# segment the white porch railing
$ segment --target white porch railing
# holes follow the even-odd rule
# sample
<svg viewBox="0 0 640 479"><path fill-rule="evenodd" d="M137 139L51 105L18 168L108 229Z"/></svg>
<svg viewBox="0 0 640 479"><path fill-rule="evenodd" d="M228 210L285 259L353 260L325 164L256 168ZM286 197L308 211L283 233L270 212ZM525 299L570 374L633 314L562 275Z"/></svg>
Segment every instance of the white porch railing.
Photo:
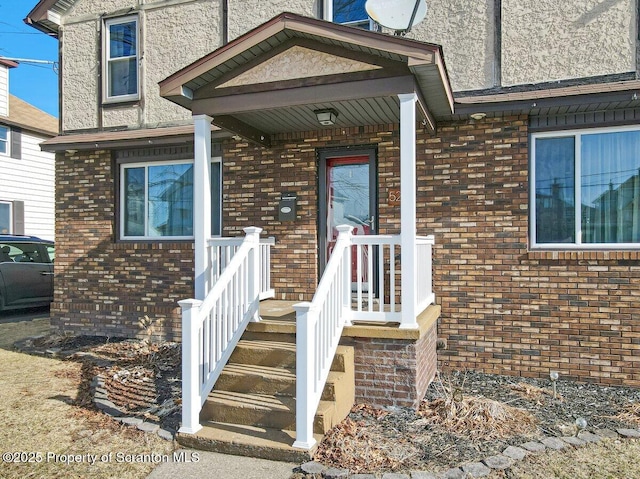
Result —
<svg viewBox="0 0 640 479"><path fill-rule="evenodd" d="M182 424L180 432L193 434L200 429L199 415L203 404L249 322L259 320L258 312L262 279L261 268L262 246L259 238L260 228L245 228L246 236L237 248L231 244L220 244L220 251L234 249L233 255L224 256L218 254L219 265L224 257L226 264L219 271L217 279L203 301L191 299L178 302L182 308Z"/></svg>
<svg viewBox="0 0 640 479"><path fill-rule="evenodd" d="M221 274L228 265L245 239L241 237L226 238L220 237L218 238L212 238L208 240L209 253L208 257L211 258L210 277L210 284L213 285L217 282ZM275 243L275 237L260 238L260 300L274 297L275 293L271 286L271 248Z"/></svg>
<svg viewBox="0 0 640 479"><path fill-rule="evenodd" d="M417 311L420 312L427 308L431 304L435 304L435 295L433 291L432 266L432 257L433 245L436 243L433 234L425 237L417 237L416 241L417 247L417 259L418 263L417 274L417 287L416 291L417 305Z"/></svg>
<svg viewBox="0 0 640 479"><path fill-rule="evenodd" d="M351 226L337 226L339 234L332 253L312 302L300 303L294 306L296 313L296 440L292 447L311 449L315 443L313 432L314 415L318 407L323 389L345 324L349 323L351 295Z"/></svg>
<svg viewBox="0 0 640 479"><path fill-rule="evenodd" d="M292 446L309 450L316 442L313 436L314 417L344 326L356 321L403 322L400 288L415 288L417 308L410 308L420 312L436 301L432 286L432 256L433 236L416 238L417 264L417 283L400 285L401 272L399 264L401 237L389 235L374 235L352 236L350 226L338 226L339 235L332 253L311 303L300 303L294 306L296 313L296 393L296 440ZM409 318L412 324L416 318Z"/></svg>

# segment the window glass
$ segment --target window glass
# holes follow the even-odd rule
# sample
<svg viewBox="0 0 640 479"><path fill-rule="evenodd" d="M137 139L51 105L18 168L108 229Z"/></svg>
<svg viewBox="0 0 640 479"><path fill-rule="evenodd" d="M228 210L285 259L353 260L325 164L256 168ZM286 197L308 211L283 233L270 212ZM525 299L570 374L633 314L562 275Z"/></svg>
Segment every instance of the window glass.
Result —
<svg viewBox="0 0 640 479"><path fill-rule="evenodd" d="M536 235L538 242L547 243L573 243L575 239L575 162L574 158L575 142L574 136L564 138L548 138L536 140L535 188L536 202Z"/></svg>
<svg viewBox="0 0 640 479"><path fill-rule="evenodd" d="M221 194L222 180L222 163L218 161L216 162L212 162L211 167L211 232L212 236L221 236L222 232L221 223L221 210L222 206L221 202L222 198Z"/></svg>
<svg viewBox="0 0 640 479"><path fill-rule="evenodd" d="M31 243L4 243L0 245L0 262L6 262L11 261L19 263L43 263L47 262L42 257L37 244Z"/></svg>
<svg viewBox="0 0 640 479"><path fill-rule="evenodd" d="M53 263L55 259L55 249L54 245L47 245L46 247L50 262L52 262Z"/></svg>
<svg viewBox="0 0 640 479"><path fill-rule="evenodd" d="M369 29L369 19L365 9L365 0L333 0L333 21L337 23L348 24L354 24Z"/></svg>
<svg viewBox="0 0 640 479"><path fill-rule="evenodd" d="M193 164L180 164L178 165L167 165L148 167L148 236L154 237L161 236L193 236Z"/></svg>
<svg viewBox="0 0 640 479"><path fill-rule="evenodd" d="M146 168L140 167L138 168L125 168L124 173L124 221L124 236L145 236L145 196Z"/></svg>
<svg viewBox="0 0 640 479"><path fill-rule="evenodd" d="M107 21L108 48L107 55L107 98L122 97L136 97L138 92L138 59L137 20L133 19L123 20L117 20Z"/></svg>
<svg viewBox="0 0 640 479"><path fill-rule="evenodd" d="M633 243L640 242L640 131L621 132L583 135L581 149L582 230L584 243Z"/></svg>
<svg viewBox="0 0 640 479"><path fill-rule="evenodd" d="M0 154L3 155L9 155L9 129L8 127L0 126Z"/></svg>
<svg viewBox="0 0 640 479"><path fill-rule="evenodd" d="M193 163L158 163L142 165L122 165L121 190L121 236L128 238L193 237ZM220 236L222 232L221 219L222 195L222 163L214 160L211 164L211 236Z"/></svg>
<svg viewBox="0 0 640 479"><path fill-rule="evenodd" d="M11 205L11 203L4 202L0 202L0 234L11 234L12 230Z"/></svg>
<svg viewBox="0 0 640 479"><path fill-rule="evenodd" d="M535 181L535 230L534 245L571 244L575 246L616 245L638 246L640 242L640 153L640 130L636 128L612 128L566 133L562 137L543 134L534 135L535 155L533 169Z"/></svg>

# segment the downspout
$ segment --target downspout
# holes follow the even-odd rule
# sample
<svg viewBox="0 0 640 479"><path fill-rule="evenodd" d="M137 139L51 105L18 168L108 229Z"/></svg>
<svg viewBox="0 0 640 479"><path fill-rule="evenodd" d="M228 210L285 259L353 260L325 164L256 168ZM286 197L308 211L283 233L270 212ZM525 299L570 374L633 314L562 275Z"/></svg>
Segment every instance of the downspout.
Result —
<svg viewBox="0 0 640 479"><path fill-rule="evenodd" d="M97 56L99 64L99 68L97 68L97 73L98 77L97 88L98 95L97 102L97 112L98 130L101 131L103 127L103 95L104 91L103 86L103 78L102 71L105 66L104 64L105 60L102 55L103 55L104 31L104 18L102 14L98 20L97 28L98 28Z"/></svg>
<svg viewBox="0 0 640 479"><path fill-rule="evenodd" d="M494 73L494 86L498 87L502 85L502 7L502 0L494 0Z"/></svg>
<svg viewBox="0 0 640 479"><path fill-rule="evenodd" d="M63 84L62 80L63 64L63 33L64 29L62 25L60 25L58 31L58 39L59 43L58 48L58 112L58 134L62 133L63 129L62 113L63 111Z"/></svg>
<svg viewBox="0 0 640 479"><path fill-rule="evenodd" d="M226 45L228 42L228 19L229 9L228 0L222 0L222 45Z"/></svg>

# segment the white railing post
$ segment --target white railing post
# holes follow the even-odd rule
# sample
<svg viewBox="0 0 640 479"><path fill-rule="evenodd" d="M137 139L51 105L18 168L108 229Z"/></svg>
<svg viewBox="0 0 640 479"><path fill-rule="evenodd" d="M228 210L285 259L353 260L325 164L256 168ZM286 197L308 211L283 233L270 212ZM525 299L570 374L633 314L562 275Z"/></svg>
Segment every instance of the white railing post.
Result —
<svg viewBox="0 0 640 479"><path fill-rule="evenodd" d="M314 366L315 351L314 324L311 309L311 303L303 302L292 306L296 312L296 439L292 447L310 450L316 443L313 433L313 422L315 414L315 410L313 398L314 394L313 390L315 381Z"/></svg>
<svg viewBox="0 0 640 479"><path fill-rule="evenodd" d="M416 93L398 95L400 102L400 117L401 209L401 300L402 316L400 328L405 329L413 329L418 328L417 319L417 300L416 296L417 282L416 252L417 248L416 239L416 111L415 113L417 97Z"/></svg>
<svg viewBox="0 0 640 479"><path fill-rule="evenodd" d="M211 278L209 255L210 251L207 244L207 240L211 235L211 186L210 181L211 159L211 117L204 115L194 115L194 158L193 181L193 209L194 255L195 298L203 301L212 286L209 282Z"/></svg>
<svg viewBox="0 0 640 479"><path fill-rule="evenodd" d="M201 407L200 386L200 370L201 366L199 334L201 321L198 314L202 301L191 299L179 301L182 311L182 424L178 432L194 434L202 427L199 421L199 415Z"/></svg>
<svg viewBox="0 0 640 479"><path fill-rule="evenodd" d="M352 307L351 303L352 299L351 277L352 273L351 266L351 260L352 250L351 243L353 227L348 225L337 225L338 235L336 243L342 240L348 242L349 246L344 250L343 271L343 290L342 305L344 317L344 324L349 326L352 325L350 312Z"/></svg>
<svg viewBox="0 0 640 479"><path fill-rule="evenodd" d="M251 320L252 322L256 322L260 321L258 304L260 299L260 290L261 268L262 266L260 256L260 234L263 228L255 227L248 227L243 230L246 235L246 239L252 246L248 259L248 283L249 305L255 305L255 311Z"/></svg>

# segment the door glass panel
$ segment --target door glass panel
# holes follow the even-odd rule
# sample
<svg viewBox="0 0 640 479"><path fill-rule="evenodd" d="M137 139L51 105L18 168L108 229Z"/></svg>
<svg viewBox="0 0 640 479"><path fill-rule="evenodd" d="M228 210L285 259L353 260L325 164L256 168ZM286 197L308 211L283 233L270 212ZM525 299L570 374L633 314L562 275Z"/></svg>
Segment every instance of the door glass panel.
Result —
<svg viewBox="0 0 640 479"><path fill-rule="evenodd" d="M327 229L326 234L327 256L328 260L335 245L338 233L337 226L342 225L352 225L354 235L375 234L375 218L371 208L371 188L369 156L358 156L327 159L327 215L326 219ZM362 263L362 281L366 283L368 251L363 247L360 254ZM353 269L352 280L357 281L356 263L357 265L356 248L353 246L352 257L352 263Z"/></svg>

